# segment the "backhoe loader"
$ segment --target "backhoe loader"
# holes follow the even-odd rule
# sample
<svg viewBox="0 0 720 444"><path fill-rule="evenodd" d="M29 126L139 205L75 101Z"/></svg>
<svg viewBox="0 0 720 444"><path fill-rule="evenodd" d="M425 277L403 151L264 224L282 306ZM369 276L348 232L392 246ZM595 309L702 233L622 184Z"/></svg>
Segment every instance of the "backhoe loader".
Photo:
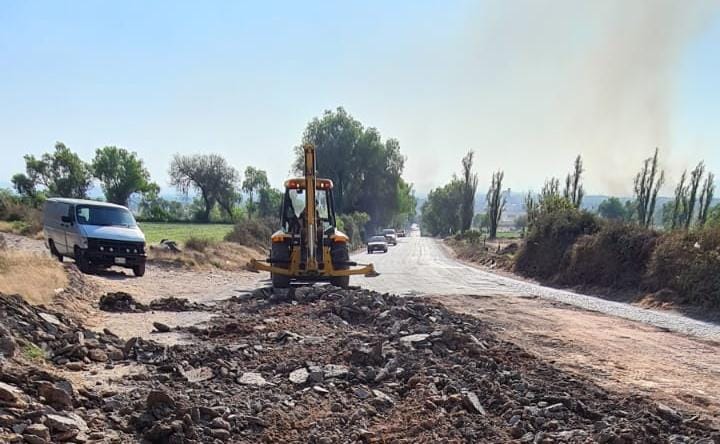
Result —
<svg viewBox="0 0 720 444"><path fill-rule="evenodd" d="M251 260L247 267L252 271L270 271L273 288L286 288L290 286L291 281L312 282L324 281L343 288L348 288L350 275L378 276L372 264L360 265L349 260L349 237L337 229L331 179L316 178L316 151L314 145L308 143L303 147L304 155L304 177L287 179L281 210L281 228L271 236L271 246L270 257L263 261Z"/></svg>

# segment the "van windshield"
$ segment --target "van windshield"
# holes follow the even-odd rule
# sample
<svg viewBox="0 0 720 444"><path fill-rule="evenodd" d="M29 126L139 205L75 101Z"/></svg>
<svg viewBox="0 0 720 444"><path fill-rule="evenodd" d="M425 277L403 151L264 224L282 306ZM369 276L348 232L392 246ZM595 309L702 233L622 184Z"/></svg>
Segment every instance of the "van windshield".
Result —
<svg viewBox="0 0 720 444"><path fill-rule="evenodd" d="M82 225L111 226L135 227L136 223L132 215L127 209L121 208L107 207L84 205L76 206L76 218L78 223Z"/></svg>

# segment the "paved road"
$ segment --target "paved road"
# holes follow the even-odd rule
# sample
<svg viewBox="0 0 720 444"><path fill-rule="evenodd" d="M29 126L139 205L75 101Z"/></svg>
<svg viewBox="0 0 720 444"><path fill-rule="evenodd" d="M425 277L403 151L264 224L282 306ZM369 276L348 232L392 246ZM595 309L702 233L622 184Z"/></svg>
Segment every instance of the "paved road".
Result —
<svg viewBox="0 0 720 444"><path fill-rule="evenodd" d="M641 308L627 304L610 301L599 298L551 288L491 273L462 263L449 256L444 247L435 239L413 236L405 238L400 238L398 246L390 247L389 253L369 255L365 252L354 255L354 260L362 263L373 262L381 276L375 278L353 277L351 283L382 292L388 292L404 295L450 295L454 294L519 296L536 296L574 305L579 307L645 323L678 332L706 338L720 340L720 326L691 319L675 313Z"/></svg>

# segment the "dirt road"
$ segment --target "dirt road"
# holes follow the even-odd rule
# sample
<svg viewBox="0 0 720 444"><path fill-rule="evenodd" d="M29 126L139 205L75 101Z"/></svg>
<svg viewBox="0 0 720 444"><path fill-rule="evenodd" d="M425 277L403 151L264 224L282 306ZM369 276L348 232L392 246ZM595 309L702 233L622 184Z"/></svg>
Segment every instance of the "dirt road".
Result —
<svg viewBox="0 0 720 444"><path fill-rule="evenodd" d="M720 416L720 343L720 328L715 325L693 320L671 312L656 311L546 287L498 275L455 261L437 240L418 237L405 238L387 254L357 254L355 260L374 262L381 276L373 279L359 278L352 282L380 291L411 295L426 295L456 311L466 313L484 320L503 338L515 343L565 369L592 379L601 386L631 393L639 392L670 403Z"/></svg>

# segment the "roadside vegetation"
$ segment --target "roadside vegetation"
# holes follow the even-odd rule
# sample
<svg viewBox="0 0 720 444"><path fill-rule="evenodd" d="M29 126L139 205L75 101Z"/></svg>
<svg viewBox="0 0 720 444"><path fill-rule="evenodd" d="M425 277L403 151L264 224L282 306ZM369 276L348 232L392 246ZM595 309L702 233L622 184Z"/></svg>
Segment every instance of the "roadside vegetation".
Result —
<svg viewBox="0 0 720 444"><path fill-rule="evenodd" d="M51 302L55 294L56 289L63 288L67 285L68 279L60 263L50 257L40 256L22 252L9 250L5 244L4 239L0 233L0 293L9 294L21 294L29 302L33 304L46 304Z"/></svg>
<svg viewBox="0 0 720 444"><path fill-rule="evenodd" d="M528 193L525 199L526 218L516 221L515 234L521 233L525 237L516 243L506 241L492 224L503 207L501 172L493 175L488 194L486 212L475 216L474 230L464 230L454 222L456 217L447 202L460 202L461 180L454 178L450 184L431 192L422 214L423 229L430 234L443 236L460 258L490 266L503 268L552 285L630 291L652 302L668 302L720 309L720 205L712 206L714 194L714 175L700 162L692 171L683 173L675 189L674 198L658 208L658 194L666 179L656 152L644 162L634 181L634 197L624 201L612 196L601 203L596 213L583 209L582 202L585 192L582 182L584 170L582 159L578 156L562 187L559 178L547 179L539 194Z"/></svg>

